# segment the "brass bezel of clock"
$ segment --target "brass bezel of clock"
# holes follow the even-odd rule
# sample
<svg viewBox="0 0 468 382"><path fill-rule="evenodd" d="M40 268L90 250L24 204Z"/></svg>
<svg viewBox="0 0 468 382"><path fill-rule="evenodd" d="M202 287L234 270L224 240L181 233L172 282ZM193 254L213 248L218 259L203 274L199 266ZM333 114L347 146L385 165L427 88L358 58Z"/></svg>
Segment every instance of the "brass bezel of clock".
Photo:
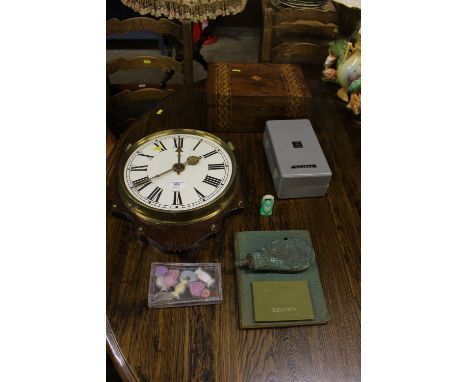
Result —
<svg viewBox="0 0 468 382"><path fill-rule="evenodd" d="M208 220L218 214L229 205L236 191L238 183L238 172L236 160L234 153L227 143L218 137L208 132L192 129L170 129L157 132L144 137L129 147L119 163L119 194L126 207L130 209L137 217L146 222L160 224L185 224L199 222ZM147 143L160 137L175 134L192 134L213 141L226 151L231 160L232 166L232 175L224 191L210 202L206 205L194 208L190 210L170 211L150 207L142 203L130 193L125 184L124 177L126 163L129 157L140 147Z"/></svg>

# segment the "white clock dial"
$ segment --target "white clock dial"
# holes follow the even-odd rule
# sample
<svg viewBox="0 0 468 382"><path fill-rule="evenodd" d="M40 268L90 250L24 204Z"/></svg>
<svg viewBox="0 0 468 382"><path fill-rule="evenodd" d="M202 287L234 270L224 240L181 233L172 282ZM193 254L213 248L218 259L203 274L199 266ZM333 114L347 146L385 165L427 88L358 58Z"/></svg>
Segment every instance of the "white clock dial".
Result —
<svg viewBox="0 0 468 382"><path fill-rule="evenodd" d="M208 137L191 134L167 134L146 142L129 155L124 167L124 184L130 194L142 204L152 209L166 211L188 211L203 207L211 203L225 191L233 175L233 166L230 156L221 145Z"/></svg>

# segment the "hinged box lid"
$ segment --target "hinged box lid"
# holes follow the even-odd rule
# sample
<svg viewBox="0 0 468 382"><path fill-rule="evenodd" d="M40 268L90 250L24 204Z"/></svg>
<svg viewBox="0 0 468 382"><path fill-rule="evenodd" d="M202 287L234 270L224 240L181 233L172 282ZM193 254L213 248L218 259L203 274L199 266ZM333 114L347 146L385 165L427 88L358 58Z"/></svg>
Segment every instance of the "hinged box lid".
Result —
<svg viewBox="0 0 468 382"><path fill-rule="evenodd" d="M290 64L268 64L230 63L218 62L220 63L210 63L208 67L207 94L209 123L212 128L221 131L254 131L263 132L265 122L270 119L291 118L306 118L309 109L311 96L302 72L299 66Z"/></svg>

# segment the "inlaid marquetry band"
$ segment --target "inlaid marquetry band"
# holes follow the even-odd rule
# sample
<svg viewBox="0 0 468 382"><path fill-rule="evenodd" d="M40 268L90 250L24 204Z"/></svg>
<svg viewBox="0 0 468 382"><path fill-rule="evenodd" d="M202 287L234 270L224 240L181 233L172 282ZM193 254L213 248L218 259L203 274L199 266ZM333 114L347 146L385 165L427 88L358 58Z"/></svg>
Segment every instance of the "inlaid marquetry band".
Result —
<svg viewBox="0 0 468 382"><path fill-rule="evenodd" d="M296 71L294 65L290 64L282 64L281 69L282 77L288 93L288 104L286 113L287 117L299 117L304 107L304 103L306 95L300 85L299 79Z"/></svg>
<svg viewBox="0 0 468 382"><path fill-rule="evenodd" d="M222 131L226 131L230 128L231 112L231 89L230 78L229 65L226 63L217 63L215 72L216 74L215 80L216 92L216 105L217 113L216 111L217 124L218 128Z"/></svg>

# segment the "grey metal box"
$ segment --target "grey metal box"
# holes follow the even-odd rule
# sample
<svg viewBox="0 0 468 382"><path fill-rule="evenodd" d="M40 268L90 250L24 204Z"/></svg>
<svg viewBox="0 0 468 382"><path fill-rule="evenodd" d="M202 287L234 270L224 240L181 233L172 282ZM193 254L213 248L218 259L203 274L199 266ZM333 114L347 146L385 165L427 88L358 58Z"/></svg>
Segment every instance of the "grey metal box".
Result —
<svg viewBox="0 0 468 382"><path fill-rule="evenodd" d="M326 194L332 173L310 122L308 119L299 119L295 120L271 120L266 122L266 127L263 139L263 143L268 161L277 195L280 199L322 196Z"/></svg>

